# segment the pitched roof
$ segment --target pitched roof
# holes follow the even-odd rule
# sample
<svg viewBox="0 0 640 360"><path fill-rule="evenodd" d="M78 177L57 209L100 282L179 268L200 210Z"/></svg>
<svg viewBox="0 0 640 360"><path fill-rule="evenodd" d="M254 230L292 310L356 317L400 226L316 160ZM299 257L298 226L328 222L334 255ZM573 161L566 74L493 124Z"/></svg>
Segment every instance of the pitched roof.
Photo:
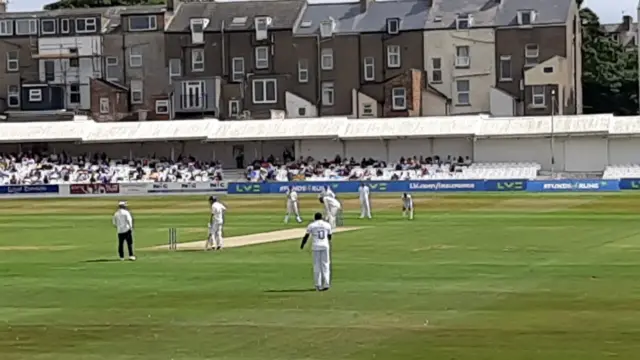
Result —
<svg viewBox="0 0 640 360"><path fill-rule="evenodd" d="M390 0L381 1L370 1L366 12L361 12L360 2L338 3L314 3L307 6L295 31L299 35L317 34L321 22L331 19L335 21L335 32L339 34L366 32L378 32L385 31L387 18L400 18L400 31L417 30L423 29L429 10L430 1L424 0Z"/></svg>
<svg viewBox="0 0 640 360"><path fill-rule="evenodd" d="M425 28L428 29L447 29L456 27L456 20L459 15L472 15L472 27L488 27L493 26L495 22L495 18L499 8L499 3L495 0L433 0ZM502 0L506 2L511 0Z"/></svg>
<svg viewBox="0 0 640 360"><path fill-rule="evenodd" d="M204 3L182 3L178 9L167 29L170 32L180 32L189 31L190 20L194 18L205 18L211 20L205 30L215 32L220 31L224 25L224 31L254 30L254 19L258 17L268 17L272 19L269 29L275 30L292 29L301 10L306 4L304 0L258 0L253 1L208 2Z"/></svg>
<svg viewBox="0 0 640 360"><path fill-rule="evenodd" d="M569 10L576 0L501 0L496 20L496 26L509 26L517 24L517 17L518 11L525 10L533 10L537 13L535 21L533 25L540 24L565 24L569 15Z"/></svg>

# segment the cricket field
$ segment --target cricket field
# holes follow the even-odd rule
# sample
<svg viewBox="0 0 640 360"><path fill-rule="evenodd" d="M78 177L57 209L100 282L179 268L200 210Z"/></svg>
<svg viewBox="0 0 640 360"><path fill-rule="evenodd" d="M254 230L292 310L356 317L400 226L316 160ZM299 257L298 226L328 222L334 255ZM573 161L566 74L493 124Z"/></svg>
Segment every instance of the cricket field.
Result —
<svg viewBox="0 0 640 360"><path fill-rule="evenodd" d="M400 195L373 197L373 220L360 220L357 199L344 197L345 226L360 228L333 236L333 288L327 292L313 292L311 253L299 250L299 239L225 249L221 252L153 250L168 243L168 228L177 227L180 244L205 239L209 212L206 197L127 198L134 220L138 261L117 261L115 232L110 220L119 199L3 200L0 207L0 360L158 360L162 359L289 360L440 360L494 360L539 359L547 360L640 359L640 195L620 193L610 194L561 195L501 194L416 196L416 220L402 220ZM229 207L225 225L225 238L305 226L283 223L285 197L226 197L220 199ZM301 206L306 224L320 206L315 196L302 197Z"/></svg>

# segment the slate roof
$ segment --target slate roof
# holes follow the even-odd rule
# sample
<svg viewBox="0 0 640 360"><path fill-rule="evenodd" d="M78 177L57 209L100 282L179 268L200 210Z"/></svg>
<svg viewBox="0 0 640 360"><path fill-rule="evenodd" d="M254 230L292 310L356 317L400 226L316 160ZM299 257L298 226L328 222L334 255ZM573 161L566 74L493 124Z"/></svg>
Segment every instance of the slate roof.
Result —
<svg viewBox="0 0 640 360"><path fill-rule="evenodd" d="M466 14L471 15L472 19L472 28L479 27L490 27L495 25L495 19L500 6L496 0L433 0L432 4L426 24L424 29L447 29L456 27L456 20L458 16ZM505 1L512 1L510 0L502 0Z"/></svg>
<svg viewBox="0 0 640 360"><path fill-rule="evenodd" d="M213 2L197 3L182 3L178 9L167 29L168 32L182 32L189 31L191 18L208 18L210 22L205 31L217 32L221 30L223 22L225 31L253 30L255 17L267 16L272 19L269 29L273 30L292 29L300 12L306 4L304 0L260 0L254 1ZM234 18L243 18L247 17L245 23L233 22Z"/></svg>
<svg viewBox="0 0 640 360"><path fill-rule="evenodd" d="M496 18L496 26L508 26L517 25L517 13L521 10L535 10L537 14L535 21L532 25L549 24L564 24L568 19L570 9L575 0L502 0Z"/></svg>
<svg viewBox="0 0 640 360"><path fill-rule="evenodd" d="M429 12L430 0L396 0L394 1L372 1L366 12L361 13L359 2L322 4L316 3L308 5L295 31L296 35L306 35L318 33L321 22L333 18L336 23L335 31L339 34L366 32L380 32L386 30L386 22L388 18L400 18L400 31L415 30L423 29Z"/></svg>

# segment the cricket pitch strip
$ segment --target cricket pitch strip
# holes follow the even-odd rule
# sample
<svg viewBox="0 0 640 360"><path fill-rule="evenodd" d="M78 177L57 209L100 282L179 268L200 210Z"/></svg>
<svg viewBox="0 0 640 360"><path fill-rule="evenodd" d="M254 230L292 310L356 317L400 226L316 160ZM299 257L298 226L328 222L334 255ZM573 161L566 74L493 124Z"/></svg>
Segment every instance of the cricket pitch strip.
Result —
<svg viewBox="0 0 640 360"><path fill-rule="evenodd" d="M230 248L255 245L295 239L301 239L307 230L303 228L297 228L295 229L291 229L253 234L248 235L224 238L224 248ZM206 240L183 243L177 243L177 250L198 250L204 249ZM334 233L336 233L359 230L364 227L341 227L334 230ZM144 249L145 250L169 250L169 245L162 245Z"/></svg>

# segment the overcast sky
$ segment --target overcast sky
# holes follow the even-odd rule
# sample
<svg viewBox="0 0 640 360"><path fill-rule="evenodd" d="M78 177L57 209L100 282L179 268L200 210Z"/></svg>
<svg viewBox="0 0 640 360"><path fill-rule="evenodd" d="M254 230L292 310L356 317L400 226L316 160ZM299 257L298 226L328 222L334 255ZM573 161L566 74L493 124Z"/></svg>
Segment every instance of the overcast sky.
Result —
<svg viewBox="0 0 640 360"><path fill-rule="evenodd" d="M585 0L586 4L599 15L602 23L611 23L618 22L621 20L623 13L629 15L636 17L637 13L636 9L638 4L638 0ZM53 0L9 0L10 4L9 6L11 11L25 11L41 9L43 5L55 1Z"/></svg>

